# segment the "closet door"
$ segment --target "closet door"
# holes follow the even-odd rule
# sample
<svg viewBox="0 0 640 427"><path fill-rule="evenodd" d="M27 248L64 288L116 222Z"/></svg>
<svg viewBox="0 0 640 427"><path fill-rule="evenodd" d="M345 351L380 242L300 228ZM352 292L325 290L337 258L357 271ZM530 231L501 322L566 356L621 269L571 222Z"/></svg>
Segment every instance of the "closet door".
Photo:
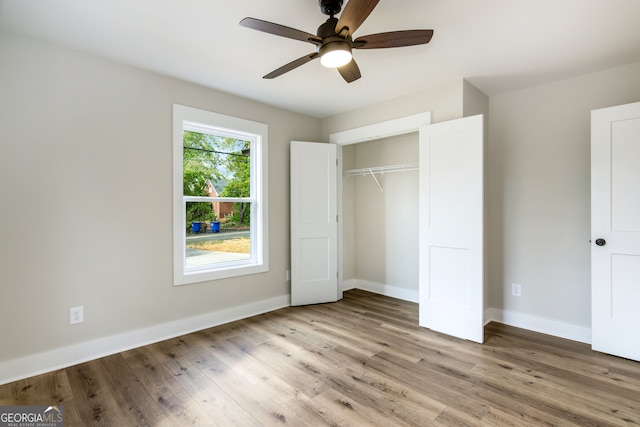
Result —
<svg viewBox="0 0 640 427"><path fill-rule="evenodd" d="M301 305L334 302L339 299L338 280L337 165L337 148L335 144L292 141L291 147L291 305Z"/></svg>
<svg viewBox="0 0 640 427"><path fill-rule="evenodd" d="M483 115L430 125L420 128L419 157L420 165L419 182L420 202L419 237L419 321L420 325L446 334L481 343L483 342L484 305L483 236Z"/></svg>

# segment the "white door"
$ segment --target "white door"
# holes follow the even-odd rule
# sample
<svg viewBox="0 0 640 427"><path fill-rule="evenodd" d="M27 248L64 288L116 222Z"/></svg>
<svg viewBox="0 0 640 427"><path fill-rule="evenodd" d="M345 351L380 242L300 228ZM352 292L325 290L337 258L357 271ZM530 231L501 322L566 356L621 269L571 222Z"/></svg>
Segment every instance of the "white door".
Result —
<svg viewBox="0 0 640 427"><path fill-rule="evenodd" d="M592 348L596 350L640 361L640 121L640 103L624 105L592 111L591 167L592 181L591 185L592 243L591 259L592 263Z"/></svg>
<svg viewBox="0 0 640 427"><path fill-rule="evenodd" d="M337 152L335 144L292 141L291 147L291 305L301 305L334 302L339 299L338 275L337 216Z"/></svg>
<svg viewBox="0 0 640 427"><path fill-rule="evenodd" d="M419 175L420 209L419 230L419 321L420 325L446 334L481 343L483 342L484 312L483 209L483 115L430 125L420 128L419 154L420 170Z"/></svg>

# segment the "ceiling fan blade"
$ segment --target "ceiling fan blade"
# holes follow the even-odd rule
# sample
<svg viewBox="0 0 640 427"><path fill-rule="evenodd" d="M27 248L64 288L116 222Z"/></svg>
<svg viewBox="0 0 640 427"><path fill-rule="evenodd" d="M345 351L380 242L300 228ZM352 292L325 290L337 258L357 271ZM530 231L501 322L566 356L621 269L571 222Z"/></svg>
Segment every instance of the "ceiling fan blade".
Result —
<svg viewBox="0 0 640 427"><path fill-rule="evenodd" d="M433 35L433 30L407 30L403 31L398 31L374 34L359 37L353 41L353 48L358 49L368 49L389 48L409 46L425 44L429 43Z"/></svg>
<svg viewBox="0 0 640 427"><path fill-rule="evenodd" d="M349 0L339 18L336 28L336 33L340 33L345 27L348 28L348 34L352 35L360 26L363 23L379 2L379 0Z"/></svg>
<svg viewBox="0 0 640 427"><path fill-rule="evenodd" d="M315 52L314 53L306 55L295 60L275 70L268 74L263 77L265 79L272 79L303 65L310 61L319 57L319 53Z"/></svg>
<svg viewBox="0 0 640 427"><path fill-rule="evenodd" d="M352 59L349 63L343 66L338 68L338 70L341 75L348 84L360 78L361 74L358 66L354 60Z"/></svg>
<svg viewBox="0 0 640 427"><path fill-rule="evenodd" d="M268 33L275 35L318 45L322 43L322 39L315 35L299 30L278 24L254 18L247 17L240 21L240 25L252 29Z"/></svg>

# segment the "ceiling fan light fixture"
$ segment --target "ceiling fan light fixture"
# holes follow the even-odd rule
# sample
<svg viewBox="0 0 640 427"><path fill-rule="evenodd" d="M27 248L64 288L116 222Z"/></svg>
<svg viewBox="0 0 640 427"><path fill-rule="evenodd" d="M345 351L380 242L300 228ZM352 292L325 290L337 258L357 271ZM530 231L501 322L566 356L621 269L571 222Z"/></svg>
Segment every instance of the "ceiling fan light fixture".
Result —
<svg viewBox="0 0 640 427"><path fill-rule="evenodd" d="M319 51L321 64L326 67L331 68L336 68L341 67L349 63L352 59L351 47L349 43L345 41L335 41L324 44L320 47Z"/></svg>

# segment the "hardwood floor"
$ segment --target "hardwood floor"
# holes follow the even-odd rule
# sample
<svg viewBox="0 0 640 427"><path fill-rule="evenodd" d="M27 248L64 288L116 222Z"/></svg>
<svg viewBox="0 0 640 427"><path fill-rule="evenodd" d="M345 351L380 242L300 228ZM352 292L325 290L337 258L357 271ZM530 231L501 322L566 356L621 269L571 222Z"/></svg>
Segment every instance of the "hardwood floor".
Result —
<svg viewBox="0 0 640 427"><path fill-rule="evenodd" d="M416 304L353 289L339 303L302 307L291 307L96 360L0 387L0 405L64 405L66 426L266 426L277 425L304 426L417 426L444 425L523 426L631 426L640 424L640 363L593 352L587 345L493 323L485 328L486 343L479 345L438 334L418 326Z"/></svg>

